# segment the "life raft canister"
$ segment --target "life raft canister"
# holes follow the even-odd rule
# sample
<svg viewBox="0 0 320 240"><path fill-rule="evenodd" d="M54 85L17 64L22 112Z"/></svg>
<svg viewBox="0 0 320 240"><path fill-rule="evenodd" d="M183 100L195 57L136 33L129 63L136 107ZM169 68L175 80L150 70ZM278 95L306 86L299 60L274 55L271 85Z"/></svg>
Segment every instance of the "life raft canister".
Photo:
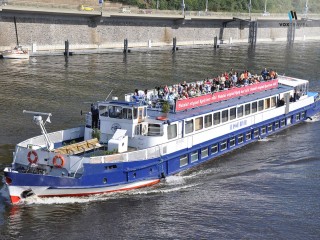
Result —
<svg viewBox="0 0 320 240"><path fill-rule="evenodd" d="M163 116L159 116L155 118L158 120L162 120L163 121L169 119L167 117Z"/></svg>
<svg viewBox="0 0 320 240"><path fill-rule="evenodd" d="M38 157L37 153L33 150L27 153L29 154L27 156L29 163L33 164L37 163L38 159Z"/></svg>
<svg viewBox="0 0 320 240"><path fill-rule="evenodd" d="M62 168L64 165L65 160L64 159L62 155L56 155L53 159L53 165L57 168Z"/></svg>

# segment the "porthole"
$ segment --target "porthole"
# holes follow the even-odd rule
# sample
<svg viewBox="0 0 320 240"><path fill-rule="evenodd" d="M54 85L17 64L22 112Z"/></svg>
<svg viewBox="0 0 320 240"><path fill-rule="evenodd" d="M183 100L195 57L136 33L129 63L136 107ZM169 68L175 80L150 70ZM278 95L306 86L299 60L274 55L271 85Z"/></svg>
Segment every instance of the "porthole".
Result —
<svg viewBox="0 0 320 240"><path fill-rule="evenodd" d="M107 178L103 178L103 183L106 184L107 182Z"/></svg>

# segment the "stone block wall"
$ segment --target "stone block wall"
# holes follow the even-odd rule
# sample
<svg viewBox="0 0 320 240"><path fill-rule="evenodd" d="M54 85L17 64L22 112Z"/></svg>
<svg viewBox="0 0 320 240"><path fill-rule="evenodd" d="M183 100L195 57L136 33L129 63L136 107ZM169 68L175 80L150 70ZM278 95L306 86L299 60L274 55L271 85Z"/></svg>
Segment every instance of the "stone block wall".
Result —
<svg viewBox="0 0 320 240"><path fill-rule="evenodd" d="M226 27L223 27L223 20L218 19L202 20L188 20L181 22L169 19L165 19L119 17L94 17L78 16L34 14L22 13L24 14L15 14L16 18L20 44L31 49L32 44L36 43L38 50L49 50L51 51L64 49L64 41L69 40L71 50L82 49L111 48L122 48L124 39L127 38L129 42L129 47L148 47L148 41L151 40L152 46L168 46L172 45L172 39L176 36L178 45L186 45L213 44L215 35L228 44L231 38L233 43L248 43L249 33L248 23L244 22L236 21L228 23ZM258 21L257 42L270 41L287 41L287 37L289 26L289 21L275 21ZM8 13L0 12L0 51L4 50L15 45L16 41L13 17L14 13ZM295 27L295 40L320 40L320 25L319 21L301 22Z"/></svg>

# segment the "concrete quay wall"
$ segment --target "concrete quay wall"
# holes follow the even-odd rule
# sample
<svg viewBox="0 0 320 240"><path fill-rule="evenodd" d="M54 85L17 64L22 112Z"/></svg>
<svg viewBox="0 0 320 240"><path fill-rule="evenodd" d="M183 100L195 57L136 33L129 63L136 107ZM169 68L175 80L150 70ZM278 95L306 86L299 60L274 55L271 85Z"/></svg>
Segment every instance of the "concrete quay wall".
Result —
<svg viewBox="0 0 320 240"><path fill-rule="evenodd" d="M64 49L66 40L70 40L70 51L93 49L98 49L123 48L124 39L128 39L129 44L129 48L134 48L172 46L173 38L176 37L177 41L177 46L182 46L213 45L215 36L219 38L223 44L236 43L248 43L250 30L248 21L238 19L226 18L216 18L202 17L184 18L180 15L176 16L151 16L132 14L118 14L102 16L98 14L62 14L20 11L0 11L0 51L13 47L16 43L16 37L13 17L16 17L19 41L20 45L31 49L36 46L37 51L59 51ZM284 19L256 19L257 23L257 43L262 42L268 42L287 41L290 32L295 31L295 41L311 40L316 41L320 40L320 20L298 20L295 27L291 28L291 21Z"/></svg>

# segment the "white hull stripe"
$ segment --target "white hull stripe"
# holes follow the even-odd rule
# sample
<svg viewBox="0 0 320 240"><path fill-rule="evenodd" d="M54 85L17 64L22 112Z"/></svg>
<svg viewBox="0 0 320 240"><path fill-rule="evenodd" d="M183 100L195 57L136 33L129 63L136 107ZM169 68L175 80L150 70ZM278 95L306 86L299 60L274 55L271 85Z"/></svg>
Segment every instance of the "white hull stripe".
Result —
<svg viewBox="0 0 320 240"><path fill-rule="evenodd" d="M8 186L11 200L16 199L21 199L21 195L24 191L28 190L32 190L35 195L39 197L61 197L84 196L112 192L130 190L134 189L153 185L158 183L161 180L158 179L154 180L147 180L120 185L107 187L96 188L74 189L70 188L56 189L50 189L49 185L48 187L40 186L42 187L16 186ZM15 203L17 202L12 202Z"/></svg>

